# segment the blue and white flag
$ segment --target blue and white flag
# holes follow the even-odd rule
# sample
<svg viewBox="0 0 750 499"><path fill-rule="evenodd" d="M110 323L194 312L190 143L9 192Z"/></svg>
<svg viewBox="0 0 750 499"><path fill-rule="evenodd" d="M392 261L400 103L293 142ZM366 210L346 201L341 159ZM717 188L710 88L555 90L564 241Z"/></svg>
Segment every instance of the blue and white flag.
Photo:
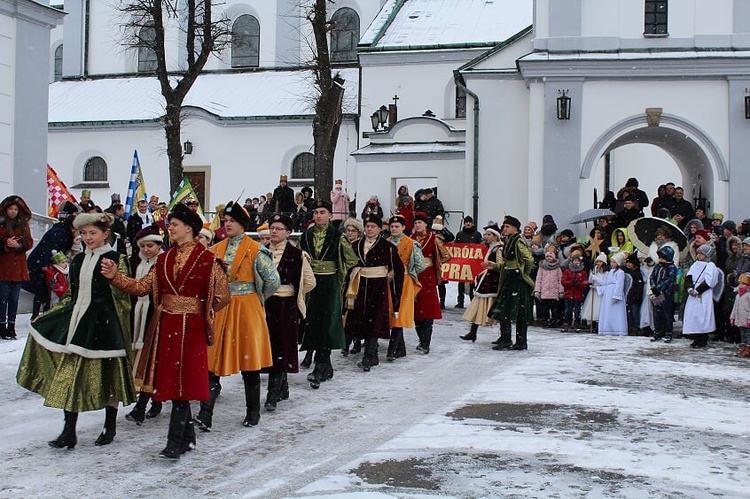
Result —
<svg viewBox="0 0 750 499"><path fill-rule="evenodd" d="M125 206L125 220L136 210L137 201L142 199L147 201L147 194L136 149L134 153L129 184Z"/></svg>

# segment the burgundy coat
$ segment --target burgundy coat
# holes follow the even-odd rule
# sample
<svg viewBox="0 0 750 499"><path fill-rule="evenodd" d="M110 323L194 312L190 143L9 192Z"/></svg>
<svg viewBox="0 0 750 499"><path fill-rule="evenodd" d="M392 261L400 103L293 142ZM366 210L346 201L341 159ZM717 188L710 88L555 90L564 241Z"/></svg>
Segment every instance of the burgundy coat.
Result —
<svg viewBox="0 0 750 499"><path fill-rule="evenodd" d="M26 253L34 245L28 221L31 216L31 212L21 198L11 195L0 204L0 281L24 282L29 280L29 276L26 258ZM15 204L19 209L19 214L15 219L11 220L6 217L6 208ZM7 244L7 239L14 237L21 244L21 248L10 248Z"/></svg>

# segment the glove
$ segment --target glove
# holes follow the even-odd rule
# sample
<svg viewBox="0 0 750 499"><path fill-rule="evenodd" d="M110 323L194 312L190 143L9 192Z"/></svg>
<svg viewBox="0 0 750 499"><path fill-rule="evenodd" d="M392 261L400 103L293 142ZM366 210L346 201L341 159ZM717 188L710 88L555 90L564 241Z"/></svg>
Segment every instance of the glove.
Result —
<svg viewBox="0 0 750 499"><path fill-rule="evenodd" d="M572 281L572 285L576 287L580 285L580 281L577 279L573 279Z"/></svg>
<svg viewBox="0 0 750 499"><path fill-rule="evenodd" d="M535 298L539 300L541 299L541 293L539 292L535 292L534 295Z"/></svg>

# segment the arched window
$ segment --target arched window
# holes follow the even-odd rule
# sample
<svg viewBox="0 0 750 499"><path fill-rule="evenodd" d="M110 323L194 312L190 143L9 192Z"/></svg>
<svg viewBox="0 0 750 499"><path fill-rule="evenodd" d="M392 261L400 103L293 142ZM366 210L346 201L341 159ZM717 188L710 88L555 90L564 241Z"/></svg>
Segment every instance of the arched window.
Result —
<svg viewBox="0 0 750 499"><path fill-rule="evenodd" d="M107 182L107 165L104 159L98 156L94 156L87 160L84 169L83 182Z"/></svg>
<svg viewBox="0 0 750 499"><path fill-rule="evenodd" d="M292 179L310 179L314 178L314 155L308 152L304 152L296 156L293 161L292 170Z"/></svg>
<svg viewBox="0 0 750 499"><path fill-rule="evenodd" d="M360 20L358 15L352 8L341 8L334 13L331 19L331 62L356 62L357 58L357 46L360 35Z"/></svg>
<svg viewBox="0 0 750 499"><path fill-rule="evenodd" d="M155 27L152 25L146 25L141 28L139 32L138 65L138 73L144 72L147 73L155 72L157 68L157 56L153 47L156 37Z"/></svg>
<svg viewBox="0 0 750 499"><path fill-rule="evenodd" d="M54 56L54 81L58 81L62 80L63 52L63 44L61 44L55 49Z"/></svg>
<svg viewBox="0 0 750 499"><path fill-rule="evenodd" d="M255 17L246 14L238 17L232 26L231 59L231 65L234 68L249 67L259 67L259 61L260 26L258 21Z"/></svg>

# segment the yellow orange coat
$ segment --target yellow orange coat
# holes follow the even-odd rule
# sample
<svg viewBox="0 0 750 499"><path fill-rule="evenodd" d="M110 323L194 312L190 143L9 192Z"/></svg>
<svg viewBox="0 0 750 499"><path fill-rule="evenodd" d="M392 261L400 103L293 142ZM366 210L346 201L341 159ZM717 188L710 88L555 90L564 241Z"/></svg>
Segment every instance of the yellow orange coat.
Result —
<svg viewBox="0 0 750 499"><path fill-rule="evenodd" d="M232 295L228 306L217 313L215 321L215 343L208 348L208 367L211 372L219 376L225 376L244 371L257 371L265 367L272 366L273 362L271 347L264 309L258 292L244 295ZM233 261L229 269L229 283L256 282L256 260L260 251L260 244L246 235L239 245ZM224 259L230 239L226 239L210 248L216 255Z"/></svg>
<svg viewBox="0 0 750 499"><path fill-rule="evenodd" d="M389 299L390 317L390 327L410 328L414 328L414 308L416 296L421 287L418 279L414 276L409 267L412 260L412 254L415 250L420 252L419 262L421 262L418 271L424 270L424 261L416 241L405 235L397 246L398 254L406 270L403 281L398 317L394 317L392 301Z"/></svg>

